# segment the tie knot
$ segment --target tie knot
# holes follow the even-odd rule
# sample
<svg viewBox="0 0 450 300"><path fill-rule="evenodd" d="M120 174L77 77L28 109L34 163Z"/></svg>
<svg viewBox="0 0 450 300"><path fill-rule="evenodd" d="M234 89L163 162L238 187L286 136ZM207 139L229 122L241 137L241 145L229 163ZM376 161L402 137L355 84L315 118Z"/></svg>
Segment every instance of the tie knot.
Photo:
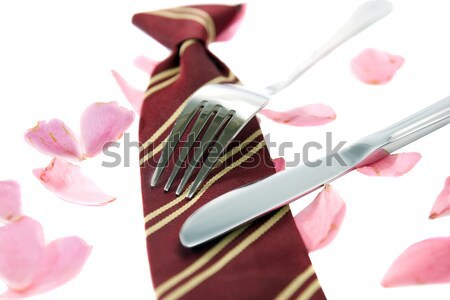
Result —
<svg viewBox="0 0 450 300"><path fill-rule="evenodd" d="M141 13L134 15L132 23L169 49L177 49L184 41L193 39L202 41L206 44L216 41L227 40L234 32L236 25L243 15L244 9L243 5L230 6L222 5L204 5L200 6L187 6Z"/></svg>

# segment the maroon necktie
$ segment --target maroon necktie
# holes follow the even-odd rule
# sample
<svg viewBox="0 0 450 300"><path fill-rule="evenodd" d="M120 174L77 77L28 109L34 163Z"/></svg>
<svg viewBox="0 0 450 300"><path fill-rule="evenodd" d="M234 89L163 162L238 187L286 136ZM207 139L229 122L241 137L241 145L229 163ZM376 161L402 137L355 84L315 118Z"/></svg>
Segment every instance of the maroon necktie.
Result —
<svg viewBox="0 0 450 300"><path fill-rule="evenodd" d="M195 196L190 200L176 196L173 188L167 193L162 189L171 171L165 170L156 188L150 188L149 182L159 157L163 144L188 97L203 85L210 83L234 83L239 81L226 66L208 50L207 45L224 36L242 13L243 6L204 5L177 8L136 14L132 22L172 51L171 55L157 66L153 73L146 94L140 119L141 165L141 178L148 254L153 281L159 299L231 300L248 299L262 300L267 299L325 299L302 240L297 230L288 206L255 221L211 242L192 249L185 248L179 243L178 233L183 223L189 215L204 204L222 194L238 187L272 175L275 171L257 121L253 119L226 150L220 160L221 165L213 170ZM179 177L172 186L178 186ZM171 169L170 162L167 168Z"/></svg>

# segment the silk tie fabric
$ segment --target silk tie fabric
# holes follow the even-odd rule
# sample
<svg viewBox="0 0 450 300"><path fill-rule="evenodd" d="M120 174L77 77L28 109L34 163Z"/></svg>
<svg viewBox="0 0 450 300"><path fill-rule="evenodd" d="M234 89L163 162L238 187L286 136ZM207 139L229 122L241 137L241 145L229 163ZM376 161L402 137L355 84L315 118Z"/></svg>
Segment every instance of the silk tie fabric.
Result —
<svg viewBox="0 0 450 300"><path fill-rule="evenodd" d="M307 253L288 206L255 221L207 244L191 249L184 248L179 241L178 234L183 223L190 214L209 201L226 192L269 176L275 172L263 135L256 119L252 120L225 151L218 164L192 200L185 199L185 195L176 196L173 188L168 192L164 192L163 187L171 171L166 170L155 188L151 188L149 182L166 138L190 95L203 85L210 83L237 83L238 79L207 47L209 43L228 38L243 13L244 6L204 5L175 8L137 14L132 18L135 25L172 51L170 56L158 64L153 72L146 92L140 120L140 155L142 190L148 255L153 282L158 299L220 300L263 299L304 299L321 300L325 299ZM179 174L173 186L177 186L183 174Z"/></svg>

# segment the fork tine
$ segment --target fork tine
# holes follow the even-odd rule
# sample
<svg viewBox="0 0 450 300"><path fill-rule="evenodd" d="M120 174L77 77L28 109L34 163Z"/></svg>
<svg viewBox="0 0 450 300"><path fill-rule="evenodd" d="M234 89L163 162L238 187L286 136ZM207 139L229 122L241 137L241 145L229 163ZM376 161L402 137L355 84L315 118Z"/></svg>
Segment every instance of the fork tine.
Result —
<svg viewBox="0 0 450 300"><path fill-rule="evenodd" d="M187 196L189 199L193 197L202 183L216 163L224 150L230 142L236 135L240 127L239 123L234 120L233 121L234 115L229 122L225 127L222 132L219 138L214 145L211 150L207 158L199 172L196 177L192 185L190 186L189 191Z"/></svg>
<svg viewBox="0 0 450 300"><path fill-rule="evenodd" d="M180 139L187 127L198 110L199 107L206 102L197 103L199 102L188 102L186 106L182 111L170 134L168 139L165 144L160 157L156 168L152 176L150 183L151 187L155 187L160 177L166 166L168 161Z"/></svg>
<svg viewBox="0 0 450 300"><path fill-rule="evenodd" d="M181 194L186 184L190 178L197 164L203 156L208 147L212 140L217 134L223 126L227 119L229 111L221 107L220 107L215 116L212 122L208 128L206 132L202 138L199 148L195 149L194 155L189 163L188 167L176 191L176 194L179 195Z"/></svg>
<svg viewBox="0 0 450 300"><path fill-rule="evenodd" d="M191 131L188 136L185 144L181 147L181 151L178 157L174 167L166 184L164 188L165 192L169 190L174 180L180 169L188 154L194 143L197 139L205 125L210 118L216 106L212 104L206 104L202 110Z"/></svg>

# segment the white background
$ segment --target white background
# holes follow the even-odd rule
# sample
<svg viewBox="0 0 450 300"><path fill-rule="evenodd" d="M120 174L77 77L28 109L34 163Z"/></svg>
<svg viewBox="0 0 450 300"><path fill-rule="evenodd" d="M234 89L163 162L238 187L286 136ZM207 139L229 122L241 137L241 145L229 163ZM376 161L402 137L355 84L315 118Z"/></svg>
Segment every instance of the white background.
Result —
<svg viewBox="0 0 450 300"><path fill-rule="evenodd" d="M129 107L110 74L110 68L117 69L138 86L145 87L148 78L132 66L132 60L141 53L160 60L169 53L132 25L131 18L133 13L191 3L187 1L86 1L40 1L2 0L0 4L0 129L2 140L0 151L0 180L14 179L22 183L24 212L42 223L48 240L69 235L79 235L95 248L80 276L63 287L33 299L132 299L136 300L153 299L145 249L137 150L132 150L132 167L108 169L100 167L103 156L83 163L83 170L109 193L118 196L117 201L104 207L83 207L64 202L45 189L31 174L32 168L47 166L50 159L24 144L23 133L37 121L60 118L78 132L81 111L91 102L116 100ZM303 128L281 126L263 118L262 127L277 142L292 141L298 146L309 140L323 142L326 131L332 131L336 140L352 140L385 126L450 94L449 74L450 66L450 44L448 40L450 25L448 0L406 1L395 0L392 14L339 49L312 69L290 88L273 98L269 108L283 110L310 103L322 102L333 106L339 118L325 127ZM330 246L310 255L325 292L330 300L355 299L375 300L402 299L449 299L450 285L443 285L387 289L381 288L380 281L393 260L412 243L429 237L450 235L450 217L431 221L426 219L449 171L449 128L445 128L403 149L422 153L423 158L413 171L401 178L370 178L354 172L333 184L347 203L347 214L340 233ZM242 28L231 42L212 45L211 49L230 66L243 82L253 86L263 86L289 72L327 38L350 14L361 1L304 0L300 1L250 1ZM368 86L354 78L349 67L352 58L368 46L404 56L406 62L392 82L384 86ZM312 195L293 204L294 212L313 199ZM129 130L133 139L137 138L137 120ZM285 155L288 160L295 149Z"/></svg>

